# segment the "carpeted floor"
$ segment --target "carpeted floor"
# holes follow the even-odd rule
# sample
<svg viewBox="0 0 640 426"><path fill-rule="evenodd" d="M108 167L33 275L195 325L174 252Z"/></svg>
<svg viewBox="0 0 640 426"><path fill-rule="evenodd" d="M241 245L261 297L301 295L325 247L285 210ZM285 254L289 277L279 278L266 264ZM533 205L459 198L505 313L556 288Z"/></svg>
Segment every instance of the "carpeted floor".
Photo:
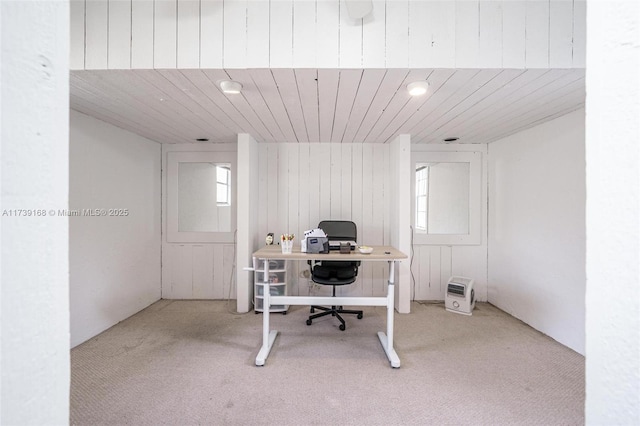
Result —
<svg viewBox="0 0 640 426"><path fill-rule="evenodd" d="M365 307L362 321L347 315L347 331L339 331L337 319L326 317L306 326L308 307L292 307L286 315L272 314L272 328L281 332L264 367L255 367L254 361L261 344L262 314L232 314L228 309L236 308L223 301L178 301L162 300L71 351L71 424L190 425L326 425L333 424L356 425L584 425L584 358L487 303L478 304L471 317L446 312L442 304L411 304L412 314L395 316L395 346L403 366L399 369L391 369L375 333L386 328L386 312L384 307Z"/></svg>

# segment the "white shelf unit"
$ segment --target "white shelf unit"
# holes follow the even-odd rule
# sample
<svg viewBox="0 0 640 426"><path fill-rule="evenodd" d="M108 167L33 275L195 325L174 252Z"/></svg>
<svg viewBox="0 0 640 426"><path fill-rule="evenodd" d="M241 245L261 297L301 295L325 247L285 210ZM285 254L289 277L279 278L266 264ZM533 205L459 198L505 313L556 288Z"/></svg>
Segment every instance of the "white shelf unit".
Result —
<svg viewBox="0 0 640 426"><path fill-rule="evenodd" d="M282 259L269 259L269 274L270 296L282 296L287 295L287 280L289 279L288 262ZM264 311L264 260L253 258L254 280L254 311L256 314ZM269 312L281 312L285 315L290 305L272 305Z"/></svg>

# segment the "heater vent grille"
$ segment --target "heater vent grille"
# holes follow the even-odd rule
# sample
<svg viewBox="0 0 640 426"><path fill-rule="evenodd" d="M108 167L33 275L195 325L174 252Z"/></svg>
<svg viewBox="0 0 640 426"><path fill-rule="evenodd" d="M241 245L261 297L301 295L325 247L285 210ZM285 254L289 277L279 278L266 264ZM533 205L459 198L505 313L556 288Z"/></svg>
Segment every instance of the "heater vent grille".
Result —
<svg viewBox="0 0 640 426"><path fill-rule="evenodd" d="M447 293L453 295L462 296L462 298L465 294L465 286L463 285L458 284L454 283L449 283Z"/></svg>

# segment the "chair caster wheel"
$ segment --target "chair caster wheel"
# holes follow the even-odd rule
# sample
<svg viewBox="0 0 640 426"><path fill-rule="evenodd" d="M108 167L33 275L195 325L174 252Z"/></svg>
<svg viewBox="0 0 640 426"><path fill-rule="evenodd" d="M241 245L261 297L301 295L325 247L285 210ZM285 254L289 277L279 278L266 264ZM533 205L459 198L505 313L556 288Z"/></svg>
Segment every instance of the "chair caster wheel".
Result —
<svg viewBox="0 0 640 426"><path fill-rule="evenodd" d="M316 310L312 307L310 310L310 313L314 313L315 311Z"/></svg>
<svg viewBox="0 0 640 426"><path fill-rule="evenodd" d="M288 312L284 311L283 310L282 315L286 315L287 313Z"/></svg>
<svg viewBox="0 0 640 426"><path fill-rule="evenodd" d="M345 331L346 328L344 324L340 324L339 328L341 331Z"/></svg>
<svg viewBox="0 0 640 426"><path fill-rule="evenodd" d="M358 315L357 313L357 319L361 319L363 318L363 314L359 313Z"/></svg>
<svg viewBox="0 0 640 426"><path fill-rule="evenodd" d="M312 320L310 319L309 318L306 322L306 323L309 327L312 323Z"/></svg>

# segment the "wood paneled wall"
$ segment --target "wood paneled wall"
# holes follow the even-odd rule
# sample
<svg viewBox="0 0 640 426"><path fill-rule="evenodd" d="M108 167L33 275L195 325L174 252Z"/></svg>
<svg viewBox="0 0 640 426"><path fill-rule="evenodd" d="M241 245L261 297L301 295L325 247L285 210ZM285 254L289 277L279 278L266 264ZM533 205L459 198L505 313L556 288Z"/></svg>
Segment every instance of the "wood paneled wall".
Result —
<svg viewBox="0 0 640 426"><path fill-rule="evenodd" d="M412 153L420 151L467 151L478 152L482 153L481 174L481 231L482 237L479 245L455 245L445 246L412 244L413 249L411 267L411 274L412 300L444 300L448 279L454 275L471 277L475 280L474 286L476 298L481 301L486 301L488 296L487 289L488 262L487 239L487 218L488 208L487 185L487 144L419 144L412 146Z"/></svg>
<svg viewBox="0 0 640 426"><path fill-rule="evenodd" d="M363 19L352 21L342 0L71 0L71 69L236 68L583 68L585 64L586 0L374 0L374 13Z"/></svg>
<svg viewBox="0 0 640 426"><path fill-rule="evenodd" d="M163 247L162 278L162 298L167 299L236 299L236 290L233 273L234 259L234 244L219 244L165 243Z"/></svg>
<svg viewBox="0 0 640 426"><path fill-rule="evenodd" d="M210 151L235 152L238 147L234 144L162 144L162 209L163 213L162 262L162 298L169 299L236 299L235 270L235 245L228 243L171 243L167 241L167 156L170 151Z"/></svg>
<svg viewBox="0 0 640 426"><path fill-rule="evenodd" d="M358 241L363 244L374 245L389 244L389 212L390 190L389 167L389 144L285 143L259 144L260 160L259 204L262 212L259 219L259 231L264 235L273 231L277 238L282 233L294 233L298 244L304 231L315 227L322 219L353 220L358 227ZM387 264L364 263L360 269L358 281L354 285L343 287L343 294L386 295ZM308 268L307 264L298 263L292 265L292 276L295 280L290 289L290 294L328 294L326 288L310 288L309 280L300 276L301 272Z"/></svg>
<svg viewBox="0 0 640 426"><path fill-rule="evenodd" d="M358 242L371 245L389 244L391 187L389 144L357 144L311 143L307 144L260 144L260 177L259 190L261 211L259 229L264 236L270 231L278 235L285 232L300 235L323 219L336 219L353 220L358 226ZM480 246L414 246L411 267L411 300L443 300L447 281L452 274L474 277L476 281L476 295L481 300L486 300L486 237ZM380 296L386 295L387 265L364 262L356 284L340 289L346 294L362 294ZM293 264L291 294L325 294L326 289L313 286L301 273L308 267L304 264ZM486 203L483 203L483 223L486 223ZM444 149L456 149L452 145ZM464 149L474 149L472 145Z"/></svg>
<svg viewBox="0 0 640 426"><path fill-rule="evenodd" d="M276 234L295 233L297 245L304 231L315 227L323 219L353 220L358 225L358 241L363 244L381 245L390 243L390 144L288 143L258 143L259 158L258 175L258 231L260 244L268 232ZM163 244L163 298L210 299L235 298L235 280L232 275L235 246L219 244ZM480 246L413 246L410 283L412 300L443 300L447 281L451 275L472 276L476 281L476 295L479 300L486 300L487 253L485 237ZM340 289L342 295L385 296L388 273L387 263L363 262L355 284ZM329 294L329 288L315 285L301 275L309 266L295 261L291 266L289 295ZM486 146L470 145L448 145L440 149L486 150ZM483 223L486 228L486 194L483 193ZM486 173L483 171L483 186L486 186ZM180 149L181 145L170 149Z"/></svg>

